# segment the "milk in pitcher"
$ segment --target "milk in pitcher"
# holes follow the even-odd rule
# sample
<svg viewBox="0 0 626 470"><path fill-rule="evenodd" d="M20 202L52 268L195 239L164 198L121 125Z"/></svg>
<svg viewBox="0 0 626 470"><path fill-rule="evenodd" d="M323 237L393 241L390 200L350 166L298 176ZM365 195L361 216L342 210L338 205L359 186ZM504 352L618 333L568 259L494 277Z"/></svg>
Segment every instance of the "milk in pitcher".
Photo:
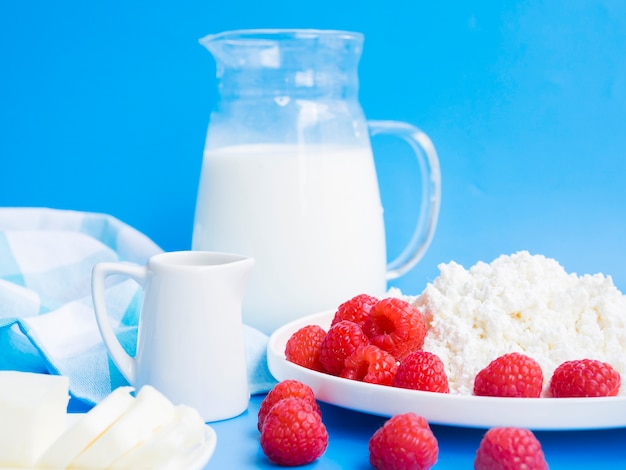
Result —
<svg viewBox="0 0 626 470"><path fill-rule="evenodd" d="M301 146L286 144L256 144L235 146L205 151L193 235L193 249L236 253L253 257L256 263L243 299L243 321L269 334L283 324L300 317L325 310L332 310L355 294L366 293L380 297L386 289L386 258L383 213L373 159L370 147Z"/></svg>

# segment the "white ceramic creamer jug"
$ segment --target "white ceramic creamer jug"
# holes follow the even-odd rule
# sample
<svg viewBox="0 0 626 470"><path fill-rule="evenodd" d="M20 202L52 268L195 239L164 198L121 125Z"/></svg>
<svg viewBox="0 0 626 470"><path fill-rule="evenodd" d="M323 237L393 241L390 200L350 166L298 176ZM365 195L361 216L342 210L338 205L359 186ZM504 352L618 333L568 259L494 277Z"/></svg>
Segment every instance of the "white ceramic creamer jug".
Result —
<svg viewBox="0 0 626 470"><path fill-rule="evenodd" d="M250 399L241 310L242 298L247 281L254 264L254 259L227 253L183 251L163 253L152 256L146 265L106 262L98 263L93 267L92 292L95 315L105 346L123 376L138 390L144 385L151 385L176 404L184 404L196 408L205 421L215 421L234 417L246 410ZM138 326L136 354L133 358L125 351L115 334L106 310L105 279L113 275L129 276L141 286L143 297Z"/></svg>
<svg viewBox="0 0 626 470"><path fill-rule="evenodd" d="M215 56L219 98L210 116L196 206L192 249L235 252L254 257L256 262L243 305L243 320L269 334L282 324L306 315L333 308L355 295L364 293L381 297L387 289L387 280L403 275L416 264L429 246L435 230L440 204L440 176L438 159L433 144L423 132L408 123L389 121L366 121L358 99L358 64L362 51L363 35L351 32L316 30L241 30L207 36L200 41ZM410 144L417 157L421 171L421 212L416 215L416 228L410 243L396 260L387 261L383 211L369 136L378 133L397 135Z"/></svg>

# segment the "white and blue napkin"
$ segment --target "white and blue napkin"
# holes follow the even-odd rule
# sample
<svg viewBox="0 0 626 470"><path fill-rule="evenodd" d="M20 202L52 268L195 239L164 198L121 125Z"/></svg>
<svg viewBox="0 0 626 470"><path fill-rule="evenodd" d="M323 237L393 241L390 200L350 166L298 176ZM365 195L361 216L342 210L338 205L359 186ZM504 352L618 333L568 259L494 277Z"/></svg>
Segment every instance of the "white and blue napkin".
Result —
<svg viewBox="0 0 626 470"><path fill-rule="evenodd" d="M151 255L161 252L160 248L143 234L110 215L40 208L0 208L0 368L65 375L70 378L71 407L87 409L100 401L116 387L127 384L108 355L101 339L94 316L90 288L93 264L104 261L124 261L144 264ZM134 354L139 311L141 304L141 291L134 281L128 279L107 287L106 298L110 320L120 340L130 355ZM267 336L247 325L244 329L250 390L252 394L267 392L276 382L267 369L266 356Z"/></svg>

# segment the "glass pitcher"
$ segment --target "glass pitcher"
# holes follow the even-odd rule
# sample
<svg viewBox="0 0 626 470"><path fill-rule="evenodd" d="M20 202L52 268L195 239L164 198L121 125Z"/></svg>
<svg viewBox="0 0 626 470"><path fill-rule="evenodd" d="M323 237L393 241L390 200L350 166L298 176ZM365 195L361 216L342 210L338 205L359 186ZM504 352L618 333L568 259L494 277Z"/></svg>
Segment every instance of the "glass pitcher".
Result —
<svg viewBox="0 0 626 470"><path fill-rule="evenodd" d="M354 295L365 293L379 297L384 296L388 280L403 275L417 263L429 246L435 230L440 204L440 175L437 155L429 137L410 124L392 121L367 121L358 100L358 65L362 51L363 35L355 32L292 29L288 30L240 30L205 36L200 41L215 57L219 97L211 114L207 132L196 207L192 249L238 253L255 258L255 269L251 276L242 306L244 322L268 334L287 322L314 313L334 309ZM422 182L421 205L412 239L396 260L387 261L383 211L369 136L378 133L395 134L410 144L419 161Z"/></svg>

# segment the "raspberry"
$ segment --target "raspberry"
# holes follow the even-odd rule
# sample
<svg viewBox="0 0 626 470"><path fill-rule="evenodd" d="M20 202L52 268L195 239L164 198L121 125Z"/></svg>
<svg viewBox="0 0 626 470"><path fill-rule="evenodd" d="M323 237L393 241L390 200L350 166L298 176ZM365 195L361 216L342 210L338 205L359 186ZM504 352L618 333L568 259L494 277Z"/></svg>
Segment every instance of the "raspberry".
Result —
<svg viewBox="0 0 626 470"><path fill-rule="evenodd" d="M280 382L273 387L265 397L262 402L258 414L258 419L257 428L261 431L266 417L274 405L280 401L287 398L299 398L309 402L321 415L313 390L308 385L296 380L289 379Z"/></svg>
<svg viewBox="0 0 626 470"><path fill-rule="evenodd" d="M307 400L299 398L285 398L274 405L266 417L261 433L260 442L262 450L269 460L279 465L290 466L304 465L312 462L319 458L326 450L328 443L328 434L320 415Z"/></svg>
<svg viewBox="0 0 626 470"><path fill-rule="evenodd" d="M360 294L341 304L338 308L331 323L331 326L340 321L345 320L352 321L362 327L371 309L376 303L378 299L372 296L365 294Z"/></svg>
<svg viewBox="0 0 626 470"><path fill-rule="evenodd" d="M390 354L371 344L367 344L359 347L344 361L344 367L340 374L341 377L365 382L383 385L391 385L397 368L397 363L395 358Z"/></svg>
<svg viewBox="0 0 626 470"><path fill-rule="evenodd" d="M323 366L319 360L321 344L326 335L326 331L318 325L308 325L294 332L286 343L285 352L286 359L291 362L312 370L323 372Z"/></svg>
<svg viewBox="0 0 626 470"><path fill-rule="evenodd" d="M374 434L369 441L370 464L377 470L398 469L406 469L425 470L434 466L438 458L438 443L427 422L424 418L413 413L398 414L391 418L380 428Z"/></svg>
<svg viewBox="0 0 626 470"><path fill-rule="evenodd" d="M330 327L328 332L321 345L320 352L320 361L323 366L325 371L333 375L339 375L343 369L345 359L353 353L358 347L369 343L369 341L359 326L354 322L343 320Z"/></svg>
<svg viewBox="0 0 626 470"><path fill-rule="evenodd" d="M474 381L474 395L498 397L527 397L536 398L541 395L543 384L543 374L540 365L533 359L520 353L514 352L498 357L478 373Z"/></svg>
<svg viewBox="0 0 626 470"><path fill-rule="evenodd" d="M363 331L372 343L393 355L396 359L401 360L411 352L422 348L426 332L426 325L421 313L406 301L396 298L386 298L376 303L372 309L363 326Z"/></svg>
<svg viewBox="0 0 626 470"><path fill-rule="evenodd" d="M591 397L614 396L618 394L621 384L621 379L620 375L610 364L596 360L587 359L567 361L557 367L552 376L550 383L550 393L552 397L560 398L565 397Z"/></svg>
<svg viewBox="0 0 626 470"><path fill-rule="evenodd" d="M474 470L524 470L528 469L539 470L547 470L548 466L540 443L532 432L526 429L510 427L490 428L483 438L477 451L474 463Z"/></svg>
<svg viewBox="0 0 626 470"><path fill-rule="evenodd" d="M414 351L404 358L399 365L393 382L393 386L403 388L435 392L444 393L449 393L449 383L444 368L444 364L438 356L432 353L424 351Z"/></svg>

